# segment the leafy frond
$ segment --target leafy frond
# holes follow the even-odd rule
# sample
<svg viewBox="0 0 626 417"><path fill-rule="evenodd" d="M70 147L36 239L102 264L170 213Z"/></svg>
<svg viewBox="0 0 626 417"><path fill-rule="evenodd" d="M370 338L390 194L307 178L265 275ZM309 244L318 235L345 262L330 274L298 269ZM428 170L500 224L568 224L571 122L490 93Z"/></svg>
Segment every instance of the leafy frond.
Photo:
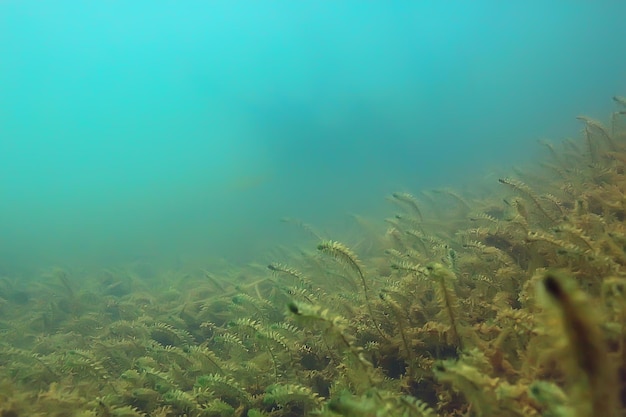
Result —
<svg viewBox="0 0 626 417"><path fill-rule="evenodd" d="M323 402L323 398L313 391L308 387L296 384L276 384L269 386L266 390L263 402L266 404L275 404L280 407L284 407L291 403L301 404L307 412L320 408Z"/></svg>

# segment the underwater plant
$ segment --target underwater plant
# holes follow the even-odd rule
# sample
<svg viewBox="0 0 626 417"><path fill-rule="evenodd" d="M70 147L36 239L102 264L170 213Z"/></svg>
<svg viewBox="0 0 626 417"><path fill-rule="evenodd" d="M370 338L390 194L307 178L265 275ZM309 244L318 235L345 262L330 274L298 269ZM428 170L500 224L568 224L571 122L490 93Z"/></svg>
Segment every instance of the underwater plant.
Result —
<svg viewBox="0 0 626 417"><path fill-rule="evenodd" d="M0 417L46 416L281 417L306 415L333 416L451 417L456 416L566 417L619 416L626 410L626 98L615 97L617 109L607 125L580 115L582 137L559 144L542 143L548 155L536 166L518 170L494 182L486 196L446 189L392 194L396 214L383 221L387 230L374 237L375 227L362 234L374 242L353 245L325 239L309 225L297 220L287 220L321 243L303 250L282 250L273 263L236 268L223 263L148 272L129 264L94 272L53 268L25 287L17 277L0 277Z"/></svg>

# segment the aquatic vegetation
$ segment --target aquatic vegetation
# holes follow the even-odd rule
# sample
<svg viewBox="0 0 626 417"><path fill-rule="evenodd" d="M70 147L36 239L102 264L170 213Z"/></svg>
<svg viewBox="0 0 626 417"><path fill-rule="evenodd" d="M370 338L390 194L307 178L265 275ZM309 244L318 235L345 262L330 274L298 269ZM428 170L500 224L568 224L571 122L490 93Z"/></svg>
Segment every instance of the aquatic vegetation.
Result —
<svg viewBox="0 0 626 417"><path fill-rule="evenodd" d="M323 239L310 225L289 219L320 243L301 253L285 251L269 265L238 268L206 265L206 270L152 271L149 275L134 265L90 273L53 268L39 279L0 278L0 417L41 416L180 416L241 417L316 415L425 417L442 416L618 416L626 412L626 115L626 100L618 96L609 127L581 115L582 138L557 144L543 143L548 155L536 166L513 172L495 182L486 197L446 190L423 191L419 194L394 193L390 199L399 212L385 221L387 229L375 237L376 227L366 226L370 245Z"/></svg>

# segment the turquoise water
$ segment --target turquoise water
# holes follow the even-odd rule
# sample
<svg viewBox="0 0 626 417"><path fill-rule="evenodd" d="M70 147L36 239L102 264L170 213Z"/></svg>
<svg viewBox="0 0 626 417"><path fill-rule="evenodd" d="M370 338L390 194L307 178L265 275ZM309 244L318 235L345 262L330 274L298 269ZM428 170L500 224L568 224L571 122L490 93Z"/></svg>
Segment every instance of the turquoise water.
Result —
<svg viewBox="0 0 626 417"><path fill-rule="evenodd" d="M264 258L275 247L304 239L302 231L279 220L285 217L302 219L337 239L350 232L354 214L380 219L387 208L385 197L393 192L465 186L494 180L498 173L531 161L539 150L538 139L556 140L577 134L581 126L571 116L582 113L604 120L611 111L610 96L626 92L625 2L437 2L250 2L136 1L131 2L3 1L0 6L0 275L55 264L107 265L139 259L169 263L225 258L230 263L245 263Z"/></svg>

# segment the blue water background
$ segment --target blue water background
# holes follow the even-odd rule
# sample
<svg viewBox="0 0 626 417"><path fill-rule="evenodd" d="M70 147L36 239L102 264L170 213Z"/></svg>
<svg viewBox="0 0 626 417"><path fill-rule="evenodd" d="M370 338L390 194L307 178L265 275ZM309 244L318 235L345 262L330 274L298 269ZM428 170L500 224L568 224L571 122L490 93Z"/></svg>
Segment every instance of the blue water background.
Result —
<svg viewBox="0 0 626 417"><path fill-rule="evenodd" d="M394 191L414 192L435 187L469 186L531 161L540 154L539 139L559 140L577 134L580 126L573 117L581 113L605 120L612 110L611 96L626 93L626 2L620 1L168 1L19 1L0 1L0 275L52 264L107 265L139 259L174 263L186 258L208 263L217 258L241 264L262 258L277 245L295 243L302 232L279 220L284 217L299 218L341 239L353 212L381 221L389 209L384 197Z"/></svg>

